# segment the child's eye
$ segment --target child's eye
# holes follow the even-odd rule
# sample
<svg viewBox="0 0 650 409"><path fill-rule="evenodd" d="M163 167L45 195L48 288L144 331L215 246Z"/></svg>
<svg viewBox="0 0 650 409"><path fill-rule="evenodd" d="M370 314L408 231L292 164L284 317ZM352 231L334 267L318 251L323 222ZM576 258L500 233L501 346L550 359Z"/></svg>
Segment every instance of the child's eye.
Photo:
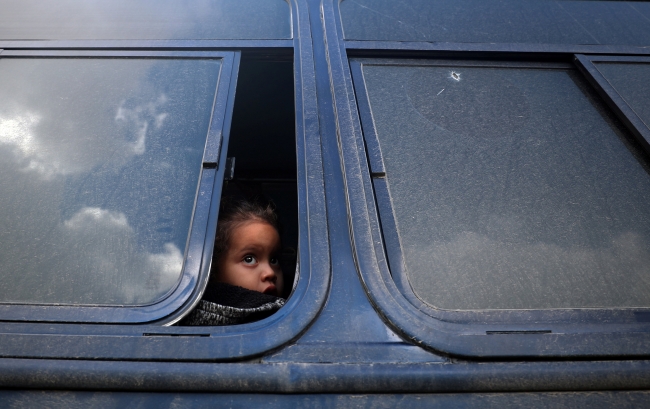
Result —
<svg viewBox="0 0 650 409"><path fill-rule="evenodd" d="M278 265L279 263L279 262L278 258L272 257L270 260L270 264L273 265Z"/></svg>
<svg viewBox="0 0 650 409"><path fill-rule="evenodd" d="M243 258L243 262L246 264L254 264L256 261L255 257L251 255L247 255Z"/></svg>

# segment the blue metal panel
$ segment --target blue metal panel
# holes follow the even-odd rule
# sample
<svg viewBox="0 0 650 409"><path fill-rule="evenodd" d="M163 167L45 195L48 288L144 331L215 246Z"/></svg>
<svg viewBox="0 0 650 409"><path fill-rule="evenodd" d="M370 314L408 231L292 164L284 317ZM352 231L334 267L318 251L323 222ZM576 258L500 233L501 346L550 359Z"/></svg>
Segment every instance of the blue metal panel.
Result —
<svg viewBox="0 0 650 409"><path fill-rule="evenodd" d="M169 393L147 393L56 391L39 392L19 390L1 392L0 397L7 408L40 407L73 409L100 408L171 408L181 406L185 408L211 408L215 407L242 408L260 407L271 408L303 407L316 408L346 408L367 409L405 407L417 409L422 408L473 408L478 407L490 409L513 408L608 408L635 408L644 407L650 397L650 393L646 391L614 392L532 393L486 393L464 394L353 394L307 394L301 395L255 394L241 395L229 394Z"/></svg>
<svg viewBox="0 0 650 409"><path fill-rule="evenodd" d="M193 0L181 2L170 0L120 0L116 1L96 0L64 0L53 3L36 0L2 0L0 4L0 39L5 40L202 40L229 39L291 39L291 11L288 2L283 0L255 0L223 1Z"/></svg>
<svg viewBox="0 0 650 409"><path fill-rule="evenodd" d="M471 0L371 0L343 0L339 6L346 40L378 41L420 41L444 43L597 44L644 46L650 44L650 29L647 5L637 2L567 1Z"/></svg>
<svg viewBox="0 0 650 409"><path fill-rule="evenodd" d="M650 362L643 360L617 361L580 361L484 362L456 361L421 363L392 362L388 363L304 363L295 358L294 362L262 363L253 361L238 363L183 362L138 362L83 360L22 360L7 358L0 360L0 385L5 389L41 389L107 391L248 393L352 393L356 394L505 392L550 391L650 390Z"/></svg>

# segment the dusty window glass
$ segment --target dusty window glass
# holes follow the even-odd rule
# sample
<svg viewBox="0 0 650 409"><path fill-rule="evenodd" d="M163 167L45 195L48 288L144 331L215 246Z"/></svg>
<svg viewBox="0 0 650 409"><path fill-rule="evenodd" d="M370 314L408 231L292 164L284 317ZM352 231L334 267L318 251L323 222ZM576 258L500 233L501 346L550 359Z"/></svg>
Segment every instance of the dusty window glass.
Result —
<svg viewBox="0 0 650 409"><path fill-rule="evenodd" d="M650 99L647 98L650 93L650 63L622 63L598 62L594 64L607 80L611 84L649 129L650 127Z"/></svg>
<svg viewBox="0 0 650 409"><path fill-rule="evenodd" d="M180 276L220 67L219 59L101 58L4 58L0 60L0 247L0 303L96 305L139 305L155 303L176 287Z"/></svg>
<svg viewBox="0 0 650 409"><path fill-rule="evenodd" d="M499 67L455 65L435 66L401 64L366 63L361 65L381 152L406 275L416 296L433 307L449 310L650 307L650 179L645 157L575 71L569 68Z"/></svg>

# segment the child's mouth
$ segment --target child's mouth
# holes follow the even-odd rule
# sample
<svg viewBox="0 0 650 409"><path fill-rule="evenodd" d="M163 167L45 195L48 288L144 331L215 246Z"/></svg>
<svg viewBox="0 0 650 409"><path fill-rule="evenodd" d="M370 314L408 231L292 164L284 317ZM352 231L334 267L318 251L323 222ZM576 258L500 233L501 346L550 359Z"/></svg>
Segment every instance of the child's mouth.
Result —
<svg viewBox="0 0 650 409"><path fill-rule="evenodd" d="M270 286L266 288L263 292L264 294L277 295L277 290L275 285L270 285Z"/></svg>

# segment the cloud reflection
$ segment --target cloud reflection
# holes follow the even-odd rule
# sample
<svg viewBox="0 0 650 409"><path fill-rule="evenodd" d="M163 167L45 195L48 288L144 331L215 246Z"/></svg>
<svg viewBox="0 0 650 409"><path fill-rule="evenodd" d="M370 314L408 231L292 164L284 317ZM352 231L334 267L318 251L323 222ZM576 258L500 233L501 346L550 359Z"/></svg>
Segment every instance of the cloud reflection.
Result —
<svg viewBox="0 0 650 409"><path fill-rule="evenodd" d="M42 119L42 116L25 110L23 113L10 117L4 117L0 116L0 143L8 147L11 151L15 160L23 166L23 170L33 170L47 178L57 174L67 174L72 173L73 167L64 165L53 157L49 156L36 136L36 128Z"/></svg>
<svg viewBox="0 0 650 409"><path fill-rule="evenodd" d="M107 164L123 166L136 156L146 153L146 138L152 131L163 127L169 114L163 110L169 99L166 94L156 90L146 78L154 62L147 60L131 60L109 59L86 60L83 65L74 59L8 59L0 61L3 74L0 81L0 149L9 149L22 170L34 172L44 179L88 172L99 166Z"/></svg>
<svg viewBox="0 0 650 409"><path fill-rule="evenodd" d="M626 307L648 306L650 302L650 247L644 237L634 232L626 232L615 237L608 245L601 248L566 246L542 242L527 243L502 241L473 232L462 232L451 241L409 247L405 249L407 266L412 287L421 298L436 307L447 309L495 309Z"/></svg>
<svg viewBox="0 0 650 409"><path fill-rule="evenodd" d="M82 287L87 289L82 297L87 302L137 304L143 302L150 302L163 295L172 288L179 279L183 261L183 253L174 243L164 243L163 252L155 253L139 250L136 245L134 230L123 213L94 207L84 207L62 224L61 239L66 245L56 250L66 256L60 258L75 257L77 266L85 278ZM68 254L70 249L74 249L74 254Z"/></svg>
<svg viewBox="0 0 650 409"><path fill-rule="evenodd" d="M125 100L121 101L115 116L115 121L130 126L135 137L135 141L126 145L132 150L133 154L142 155L145 151L145 142L150 122L153 122L155 128L160 129L169 113L159 111L159 108L165 104L168 99L165 94L161 94L156 100L145 104L138 105L133 108L127 108Z"/></svg>
<svg viewBox="0 0 650 409"><path fill-rule="evenodd" d="M63 223L66 228L79 232L79 231L83 231L91 227L95 229L112 230L110 229L132 231L132 229L129 225L126 217L123 213L106 210L95 207L85 207Z"/></svg>
<svg viewBox="0 0 650 409"><path fill-rule="evenodd" d="M24 114L11 118L6 118L0 117L0 143L11 145L16 148L18 154L24 156L28 156L36 151L35 142L33 131L34 126L40 122L41 117L35 113L25 112Z"/></svg>
<svg viewBox="0 0 650 409"><path fill-rule="evenodd" d="M72 304L133 305L155 303L177 284L182 266L184 248L191 219L197 180L220 66L220 61L201 60L137 58L2 58L0 62L0 208L5 216L0 222L0 258L3 262L0 298L3 302Z"/></svg>

